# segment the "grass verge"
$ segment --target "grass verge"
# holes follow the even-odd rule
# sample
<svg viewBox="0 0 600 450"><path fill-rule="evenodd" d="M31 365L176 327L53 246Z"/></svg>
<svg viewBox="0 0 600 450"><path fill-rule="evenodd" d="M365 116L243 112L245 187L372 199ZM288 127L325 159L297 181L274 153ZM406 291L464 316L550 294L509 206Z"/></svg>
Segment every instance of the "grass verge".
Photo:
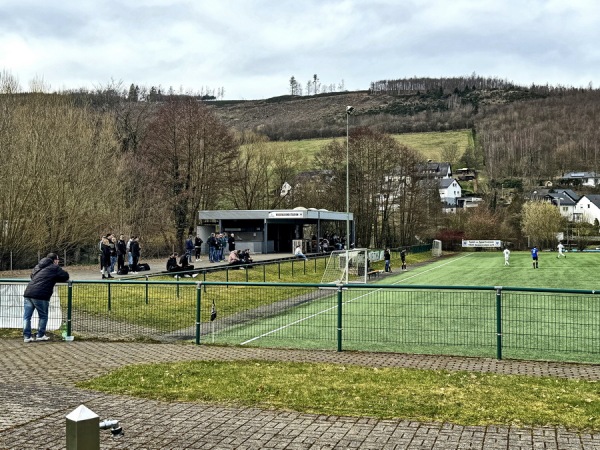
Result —
<svg viewBox="0 0 600 450"><path fill-rule="evenodd" d="M431 371L415 369L377 368L346 365L274 362L253 360L237 362L198 361L163 364L128 366L87 382L79 383L79 387L119 394L166 401L202 402L269 409L281 409L316 414L443 422L465 425L532 426L562 426L569 429L586 430L600 430L600 389L596 382L550 378L463 372Z"/></svg>

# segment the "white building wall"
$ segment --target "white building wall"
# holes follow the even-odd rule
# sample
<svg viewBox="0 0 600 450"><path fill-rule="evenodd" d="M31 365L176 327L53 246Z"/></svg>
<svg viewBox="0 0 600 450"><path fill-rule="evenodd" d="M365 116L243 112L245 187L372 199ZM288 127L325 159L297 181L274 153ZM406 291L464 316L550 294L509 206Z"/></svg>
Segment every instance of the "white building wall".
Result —
<svg viewBox="0 0 600 450"><path fill-rule="evenodd" d="M600 209L586 197L582 196L574 208L574 221L581 221L593 224L595 220L600 221Z"/></svg>

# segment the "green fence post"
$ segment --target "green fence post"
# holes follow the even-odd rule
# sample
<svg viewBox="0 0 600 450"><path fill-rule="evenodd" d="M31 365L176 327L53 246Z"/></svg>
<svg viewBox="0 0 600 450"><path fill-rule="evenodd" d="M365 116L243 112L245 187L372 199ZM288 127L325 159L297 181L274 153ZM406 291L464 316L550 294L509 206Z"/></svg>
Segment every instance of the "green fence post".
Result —
<svg viewBox="0 0 600 450"><path fill-rule="evenodd" d="M281 279L281 265L282 264L278 263L278 278Z"/></svg>
<svg viewBox="0 0 600 450"><path fill-rule="evenodd" d="M292 260L291 263L291 275L293 279L294 276L294 260Z"/></svg>
<svg viewBox="0 0 600 450"><path fill-rule="evenodd" d="M202 282L197 284L196 307L196 332L195 341L196 345L200 345L200 340L201 318L201 304Z"/></svg>
<svg viewBox="0 0 600 450"><path fill-rule="evenodd" d="M67 312L67 336L71 336L72 314L73 289L73 283L72 281L68 281L68 291Z"/></svg>
<svg viewBox="0 0 600 450"><path fill-rule="evenodd" d="M303 267L304 275L306 275L306 259L304 259Z"/></svg>
<svg viewBox="0 0 600 450"><path fill-rule="evenodd" d="M263 264L263 282L266 282L266 264Z"/></svg>
<svg viewBox="0 0 600 450"><path fill-rule="evenodd" d="M500 360L502 359L502 287L497 285L496 290L496 317L497 339L497 359Z"/></svg>
<svg viewBox="0 0 600 450"><path fill-rule="evenodd" d="M229 282L229 268L226 268L226 282Z"/></svg>
<svg viewBox="0 0 600 450"><path fill-rule="evenodd" d="M342 289L343 285L338 285L338 289L337 298L338 305L337 326L337 351L340 352L342 351Z"/></svg>
<svg viewBox="0 0 600 450"><path fill-rule="evenodd" d="M147 304L149 303L148 299L149 297L148 292L149 294L148 276L147 274L145 277L146 278L145 291L145 303Z"/></svg>
<svg viewBox="0 0 600 450"><path fill-rule="evenodd" d="M250 281L249 280L249 272L248 268L249 269L247 265L245 266L245 270L246 282Z"/></svg>
<svg viewBox="0 0 600 450"><path fill-rule="evenodd" d="M111 292L111 284L109 280L108 285L108 311L111 311L111 301L112 297Z"/></svg>

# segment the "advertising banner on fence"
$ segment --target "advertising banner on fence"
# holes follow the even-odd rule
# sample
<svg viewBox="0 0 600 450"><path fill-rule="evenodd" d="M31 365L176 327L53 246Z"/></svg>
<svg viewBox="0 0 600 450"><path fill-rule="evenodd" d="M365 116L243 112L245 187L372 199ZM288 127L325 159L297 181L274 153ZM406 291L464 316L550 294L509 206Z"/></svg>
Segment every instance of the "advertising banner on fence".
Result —
<svg viewBox="0 0 600 450"><path fill-rule="evenodd" d="M498 248L502 247L502 240L462 240L462 247L473 247L494 248Z"/></svg>
<svg viewBox="0 0 600 450"><path fill-rule="evenodd" d="M23 311L24 307L23 294L27 284L4 284L0 286L0 328L8 328L23 329ZM48 315L47 331L51 331L58 330L62 323L62 312L59 297L56 288L50 300ZM31 321L33 330L38 328L38 315L35 311Z"/></svg>

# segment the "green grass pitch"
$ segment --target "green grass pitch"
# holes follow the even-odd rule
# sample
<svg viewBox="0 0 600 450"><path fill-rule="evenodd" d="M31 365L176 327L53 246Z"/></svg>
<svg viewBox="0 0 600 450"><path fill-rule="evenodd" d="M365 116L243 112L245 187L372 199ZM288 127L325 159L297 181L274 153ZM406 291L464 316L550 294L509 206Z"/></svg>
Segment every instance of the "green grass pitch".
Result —
<svg viewBox="0 0 600 450"><path fill-rule="evenodd" d="M597 275L600 268L600 253L584 253L578 252L566 253L566 257L557 258L557 252L539 252L538 269L533 269L530 252L511 252L510 265L505 267L503 253L498 252L482 252L462 253L450 259L442 259L432 264L414 268L408 267L409 271L387 278L379 283L403 284L483 286L506 286L540 288L579 289L600 290L600 280Z"/></svg>
<svg viewBox="0 0 600 450"><path fill-rule="evenodd" d="M488 357L496 357L498 353L497 341L498 331L496 292L491 290L392 289L389 285L518 287L575 289L592 290L599 287L594 274L598 273L600 254L588 253L569 253L566 258L557 259L557 252L540 253L539 268L533 269L529 252L513 252L507 267L501 252L474 252L461 254L387 276L367 289L354 288L344 292L342 303L342 348L346 350L398 352ZM502 354L503 358L600 362L600 297L593 295L517 292L507 292L502 295ZM209 338L218 343L259 346L323 349L335 350L337 345L338 304L336 295L332 293L294 308L219 331Z"/></svg>

